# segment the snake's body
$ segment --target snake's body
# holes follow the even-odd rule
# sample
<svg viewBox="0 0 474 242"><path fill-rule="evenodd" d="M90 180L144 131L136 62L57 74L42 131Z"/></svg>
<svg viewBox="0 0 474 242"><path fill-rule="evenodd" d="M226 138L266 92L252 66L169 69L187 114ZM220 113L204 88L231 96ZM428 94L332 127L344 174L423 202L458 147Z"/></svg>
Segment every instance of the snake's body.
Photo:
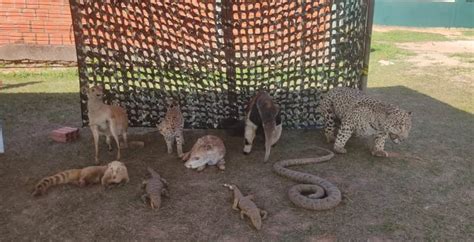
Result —
<svg viewBox="0 0 474 242"><path fill-rule="evenodd" d="M339 204L341 200L341 192L335 185L324 179L308 173L300 172L288 169L287 167L291 166L318 163L330 160L334 155L333 151L317 147L326 152L326 155L314 158L292 159L283 160L275 163L273 166L274 172L281 176L303 183L291 187L288 192L289 199L296 205L303 208L313 210L325 210L333 208ZM310 195L304 195L310 193Z"/></svg>

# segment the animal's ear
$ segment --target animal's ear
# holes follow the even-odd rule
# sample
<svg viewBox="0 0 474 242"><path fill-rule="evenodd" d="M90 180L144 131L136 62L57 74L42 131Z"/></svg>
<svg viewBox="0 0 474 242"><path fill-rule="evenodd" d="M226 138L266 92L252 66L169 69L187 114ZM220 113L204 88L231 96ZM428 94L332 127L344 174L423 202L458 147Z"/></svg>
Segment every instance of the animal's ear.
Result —
<svg viewBox="0 0 474 242"><path fill-rule="evenodd" d="M409 116L412 116L412 113L414 112L410 111L408 113Z"/></svg>
<svg viewBox="0 0 474 242"><path fill-rule="evenodd" d="M181 156L182 161L187 161L190 157L190 153L192 152L187 152L185 153L184 153L182 157Z"/></svg>
<svg viewBox="0 0 474 242"><path fill-rule="evenodd" d="M80 88L80 92L85 95L86 95L89 89L88 86L84 86Z"/></svg>

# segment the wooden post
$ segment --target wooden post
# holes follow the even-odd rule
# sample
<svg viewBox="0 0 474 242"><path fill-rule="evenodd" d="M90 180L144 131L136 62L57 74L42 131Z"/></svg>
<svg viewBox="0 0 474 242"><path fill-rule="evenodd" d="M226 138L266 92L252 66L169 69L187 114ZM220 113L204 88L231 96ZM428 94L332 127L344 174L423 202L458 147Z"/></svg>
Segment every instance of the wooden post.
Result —
<svg viewBox="0 0 474 242"><path fill-rule="evenodd" d="M374 8L375 0L365 0L367 3L367 17L366 21L365 42L365 46L364 61L362 73L360 83L360 89L365 92L367 88L368 76L369 65L371 46L371 39L373 23L374 12Z"/></svg>
<svg viewBox="0 0 474 242"><path fill-rule="evenodd" d="M0 122L0 154L3 154L4 152L4 147L3 134L2 127L3 123L1 119Z"/></svg>
<svg viewBox="0 0 474 242"><path fill-rule="evenodd" d="M239 119L238 112L236 86L235 54L234 42L233 31L233 0L222 0L222 21L224 44L224 50L226 66L226 77L228 89L228 99L231 112L230 114L231 118Z"/></svg>

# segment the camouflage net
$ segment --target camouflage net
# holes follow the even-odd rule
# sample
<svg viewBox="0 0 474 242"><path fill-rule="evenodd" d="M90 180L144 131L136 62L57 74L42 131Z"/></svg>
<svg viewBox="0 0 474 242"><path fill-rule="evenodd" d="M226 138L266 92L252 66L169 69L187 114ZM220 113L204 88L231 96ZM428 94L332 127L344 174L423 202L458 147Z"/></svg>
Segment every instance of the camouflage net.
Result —
<svg viewBox="0 0 474 242"><path fill-rule="evenodd" d="M179 101L185 118L185 126L191 128L219 128L220 121L227 118L243 118L246 102L258 89L267 89L281 107L284 126L294 128L314 127L321 124L321 118L317 110L320 94L336 86L362 87L361 81L367 64L365 60L370 35L368 22L369 0L320 1L240 1L224 0L204 1L192 0L174 1L132 0L114 1L70 0L71 5L81 87L94 84L103 85L107 93L106 101L127 108L131 126L152 126L160 121L165 113L167 99L171 97ZM83 123L87 124L87 98L81 94Z"/></svg>

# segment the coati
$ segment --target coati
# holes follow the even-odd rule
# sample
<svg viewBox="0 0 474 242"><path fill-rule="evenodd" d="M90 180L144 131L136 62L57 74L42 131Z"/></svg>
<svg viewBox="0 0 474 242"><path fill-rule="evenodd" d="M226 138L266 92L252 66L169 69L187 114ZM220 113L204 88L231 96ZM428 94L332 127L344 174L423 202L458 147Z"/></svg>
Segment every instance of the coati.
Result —
<svg viewBox="0 0 474 242"><path fill-rule="evenodd" d="M55 185L64 184L72 184L77 185L81 187L92 184L96 184L100 183L105 187L111 184L125 182L125 184L129 180L128 176L127 169L123 163L117 161L113 161L107 165L99 166L90 166L80 169L72 169L63 171L51 176L46 177L40 180L35 187L32 193L33 196L40 196L46 193L49 188Z"/></svg>

